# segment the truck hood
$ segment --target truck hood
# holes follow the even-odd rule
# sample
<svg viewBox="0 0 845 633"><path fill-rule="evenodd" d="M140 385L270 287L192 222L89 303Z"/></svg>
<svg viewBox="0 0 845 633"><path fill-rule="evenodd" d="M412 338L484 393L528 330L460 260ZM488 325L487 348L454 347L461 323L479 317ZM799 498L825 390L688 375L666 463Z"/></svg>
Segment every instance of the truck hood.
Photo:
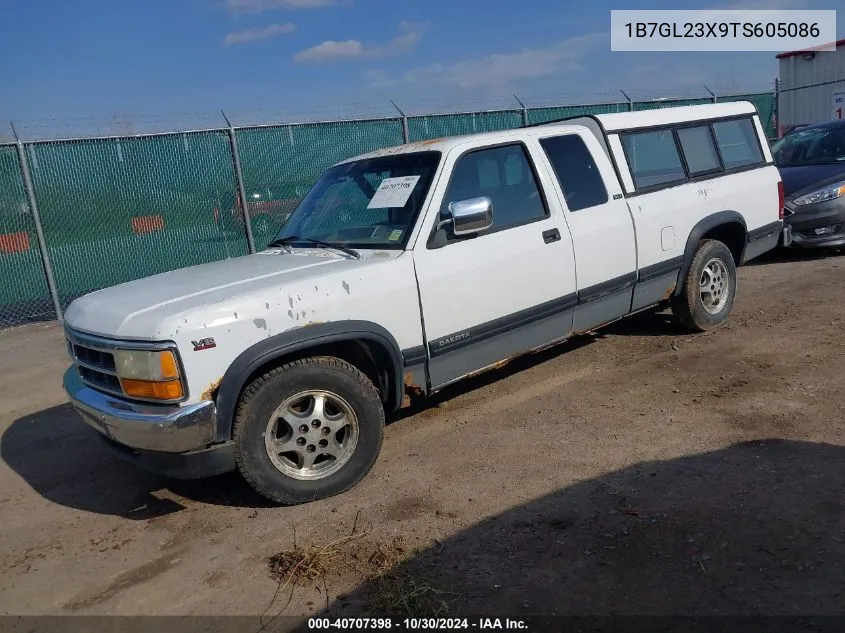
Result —
<svg viewBox="0 0 845 633"><path fill-rule="evenodd" d="M79 331L110 337L145 340L154 340L163 336L157 329L162 320L205 306L270 288L279 289L310 279L316 279L327 274L358 269L363 266L398 256L402 251L381 251L362 254L362 259L356 260L322 250L297 250L292 252L276 249L237 258L218 261L172 271L124 283L87 294L71 303L64 316L66 326Z"/></svg>

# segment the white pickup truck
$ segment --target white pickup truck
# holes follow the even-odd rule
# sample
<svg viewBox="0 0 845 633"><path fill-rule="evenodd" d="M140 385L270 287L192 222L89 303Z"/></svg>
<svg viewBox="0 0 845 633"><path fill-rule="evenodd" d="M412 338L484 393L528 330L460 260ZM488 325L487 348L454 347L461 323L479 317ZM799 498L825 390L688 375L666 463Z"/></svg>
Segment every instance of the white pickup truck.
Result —
<svg viewBox="0 0 845 633"><path fill-rule="evenodd" d="M737 102L585 117L507 131L413 143L352 158L329 168L298 206L267 249L256 254L169 272L91 293L74 301L65 312L65 327L72 363L63 380L71 401L110 446L142 466L174 477L199 478L238 469L258 492L279 504L296 504L347 491L368 473L380 452L386 415L451 383L654 306L671 305L674 315L689 328L700 331L721 326L730 314L737 290L736 267L791 238L783 223L783 189L754 105Z"/></svg>

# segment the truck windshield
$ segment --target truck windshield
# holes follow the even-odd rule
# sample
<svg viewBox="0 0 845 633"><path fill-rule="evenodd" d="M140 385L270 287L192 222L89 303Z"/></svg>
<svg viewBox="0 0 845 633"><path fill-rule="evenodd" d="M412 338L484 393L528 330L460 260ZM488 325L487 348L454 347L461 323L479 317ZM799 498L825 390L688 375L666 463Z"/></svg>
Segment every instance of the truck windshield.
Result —
<svg viewBox="0 0 845 633"><path fill-rule="evenodd" d="M403 249L417 219L441 157L440 151L425 151L369 158L338 165L328 170L311 189L291 215L271 244L284 243L295 246L308 246L311 240L352 248Z"/></svg>
<svg viewBox="0 0 845 633"><path fill-rule="evenodd" d="M785 136L772 146L772 153L775 164L780 167L827 163L845 163L845 124L833 127L809 128L794 131Z"/></svg>

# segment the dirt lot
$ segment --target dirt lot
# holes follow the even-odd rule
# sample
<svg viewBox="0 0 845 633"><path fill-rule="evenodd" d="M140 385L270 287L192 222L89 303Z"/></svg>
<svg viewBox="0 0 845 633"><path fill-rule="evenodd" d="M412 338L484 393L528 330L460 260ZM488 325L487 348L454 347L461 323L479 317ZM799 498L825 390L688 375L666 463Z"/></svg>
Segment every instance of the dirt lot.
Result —
<svg viewBox="0 0 845 633"><path fill-rule="evenodd" d="M385 606L414 613L559 613L828 614L845 612L845 399L845 256L772 259L740 269L740 294L730 325L715 334L688 336L673 329L661 314L647 314L480 378L388 427L384 450L372 474L351 493L297 508L269 508L234 475L200 482L172 482L147 474L109 455L64 401L59 379L66 363L60 329L55 325L36 325L0 333L0 517L0 611L7 614L310 614L325 608L348 614Z"/></svg>

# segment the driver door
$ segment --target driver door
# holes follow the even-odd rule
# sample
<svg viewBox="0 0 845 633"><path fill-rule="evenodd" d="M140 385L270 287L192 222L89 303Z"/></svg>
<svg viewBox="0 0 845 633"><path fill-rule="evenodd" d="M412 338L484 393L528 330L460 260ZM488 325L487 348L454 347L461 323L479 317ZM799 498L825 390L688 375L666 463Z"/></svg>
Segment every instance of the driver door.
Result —
<svg viewBox="0 0 845 633"><path fill-rule="evenodd" d="M544 184L549 182L549 174L539 171L527 146L517 141L511 144L451 151L446 160L446 172L451 178L439 181L433 197L437 210L446 209L450 202L485 196L493 201L493 226L475 235L458 237L445 228L445 234L423 232L413 250L429 356L430 386L435 389L474 372L537 347L565 338L571 332L576 296L573 246L560 209L545 193ZM429 228L434 228L437 218L427 218Z"/></svg>

